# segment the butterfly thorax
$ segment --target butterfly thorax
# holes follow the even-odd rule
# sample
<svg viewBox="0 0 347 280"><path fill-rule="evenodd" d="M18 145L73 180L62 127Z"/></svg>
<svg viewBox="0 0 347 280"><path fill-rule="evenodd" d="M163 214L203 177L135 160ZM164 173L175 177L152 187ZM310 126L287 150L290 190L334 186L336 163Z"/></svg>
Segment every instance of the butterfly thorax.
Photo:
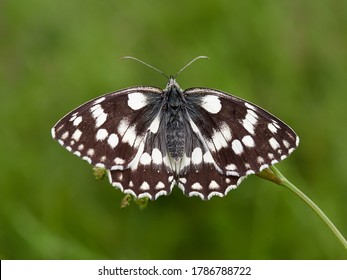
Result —
<svg viewBox="0 0 347 280"><path fill-rule="evenodd" d="M165 103L164 108L164 114L166 114L166 118L167 122L166 127L166 144L169 155L173 160L178 161L183 157L185 145L185 123L184 118L185 114L185 102L184 98L183 93L179 86L174 79L175 78L171 78L164 92Z"/></svg>

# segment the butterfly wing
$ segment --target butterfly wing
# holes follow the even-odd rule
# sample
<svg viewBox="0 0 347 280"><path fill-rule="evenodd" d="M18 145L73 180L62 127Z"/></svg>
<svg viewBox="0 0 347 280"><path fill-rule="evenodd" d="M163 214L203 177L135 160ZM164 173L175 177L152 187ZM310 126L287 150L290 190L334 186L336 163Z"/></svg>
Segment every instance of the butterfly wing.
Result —
<svg viewBox="0 0 347 280"><path fill-rule="evenodd" d="M178 93L183 94L173 79L165 91L154 87L134 87L114 92L94 99L82 105L65 116L52 129L52 136L66 149L95 166L106 168L112 185L139 198L144 196L154 199L161 195L168 195L176 183L188 196L197 195L204 199L209 199L215 195L222 196L239 184L245 176L259 172L265 168L284 159L298 146L299 140L297 136L286 124L254 104L220 91L203 88L192 88L183 92L186 103L182 104L181 119L183 131L177 132L176 127L168 128L172 115L163 112L163 108L173 105L166 100L169 90L174 90ZM168 142L181 143L181 139L184 143L184 156L178 160L170 157L167 149Z"/></svg>
<svg viewBox="0 0 347 280"><path fill-rule="evenodd" d="M188 119L191 129L190 135L197 135L200 141L195 147L190 155L190 163L182 172L180 181L182 189L189 195L197 195L207 200L214 195L222 196L239 184L245 176L256 173L282 160L295 150L299 143L299 139L293 130L284 123L263 109L247 101L220 91L204 88L192 88L184 91L184 95L187 102Z"/></svg>
<svg viewBox="0 0 347 280"><path fill-rule="evenodd" d="M138 197L145 196L152 198L162 194L169 194L173 185L172 181L168 180L171 171L165 163L162 153L165 152L165 142L157 132L161 124L160 117L160 110L162 102L162 90L154 87L133 87L108 94L94 99L80 106L62 118L52 129L52 136L66 149L95 166L107 169L111 184L125 192L132 194Z"/></svg>

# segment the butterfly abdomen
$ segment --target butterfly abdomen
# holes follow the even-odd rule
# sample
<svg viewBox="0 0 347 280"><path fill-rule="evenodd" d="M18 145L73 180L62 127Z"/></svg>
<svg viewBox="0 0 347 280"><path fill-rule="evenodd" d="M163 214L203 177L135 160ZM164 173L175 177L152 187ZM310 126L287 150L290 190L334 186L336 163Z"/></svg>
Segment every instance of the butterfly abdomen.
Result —
<svg viewBox="0 0 347 280"><path fill-rule="evenodd" d="M183 156L184 151L185 147L185 137L184 124L182 118L179 116L182 114L177 114L176 116L169 118L169 120L167 124L166 132L166 136L167 150L171 158L175 160L175 161L179 161Z"/></svg>
<svg viewBox="0 0 347 280"><path fill-rule="evenodd" d="M186 140L185 139L186 135L184 126L186 117L185 115L184 102L183 98L182 93L179 88L174 85L167 87L167 96L166 103L164 107L164 114L166 114L166 121L167 119L166 128L166 142L167 150L171 158L177 162L182 158L184 153Z"/></svg>

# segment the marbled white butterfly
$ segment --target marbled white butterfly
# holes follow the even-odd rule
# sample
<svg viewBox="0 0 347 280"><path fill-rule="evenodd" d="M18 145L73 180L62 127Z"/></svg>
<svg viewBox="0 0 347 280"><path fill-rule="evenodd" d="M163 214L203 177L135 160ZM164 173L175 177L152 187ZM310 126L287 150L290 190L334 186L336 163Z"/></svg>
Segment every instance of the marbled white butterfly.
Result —
<svg viewBox="0 0 347 280"><path fill-rule="evenodd" d="M101 167L107 170L110 183L121 190L138 198L145 197L155 199L162 195L169 195L176 184L188 196L198 196L203 199L209 199L213 196L224 196L232 189L236 188L247 175L256 173L284 159L298 147L299 139L295 132L283 122L261 108L249 102L221 91L208 88L193 88L182 90L175 79L177 75L169 78L164 74L169 80L165 89L145 86L133 87L113 92L91 100L64 116L52 129L52 136L69 151L97 167ZM198 58L203 57L198 57L185 66L180 72Z"/></svg>

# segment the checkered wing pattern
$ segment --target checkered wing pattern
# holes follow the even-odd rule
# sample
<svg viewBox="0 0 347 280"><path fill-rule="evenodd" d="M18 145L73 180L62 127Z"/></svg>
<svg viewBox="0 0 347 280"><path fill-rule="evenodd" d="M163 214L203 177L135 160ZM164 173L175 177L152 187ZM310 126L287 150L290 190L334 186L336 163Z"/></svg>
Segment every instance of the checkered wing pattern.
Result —
<svg viewBox="0 0 347 280"><path fill-rule="evenodd" d="M110 93L87 102L63 117L52 129L52 137L68 150L93 165L107 170L111 184L116 187L139 198L144 197L155 199L161 195L168 195L176 184L189 196L197 195L203 199L210 199L213 195L224 196L230 190L237 187L245 176L256 173L284 159L298 146L299 138L286 124L259 107L239 98L220 91L206 88L193 88L183 91L172 77L164 90L153 87L134 87Z"/></svg>

